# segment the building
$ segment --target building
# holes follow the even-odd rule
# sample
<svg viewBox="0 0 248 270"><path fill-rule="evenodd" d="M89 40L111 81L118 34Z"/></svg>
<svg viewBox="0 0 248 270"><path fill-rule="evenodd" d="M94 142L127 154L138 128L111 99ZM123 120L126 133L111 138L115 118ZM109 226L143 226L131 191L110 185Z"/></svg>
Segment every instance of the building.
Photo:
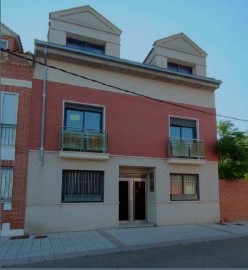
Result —
<svg viewBox="0 0 248 270"><path fill-rule="evenodd" d="M121 31L104 17L89 6L76 8L50 13L48 41L35 40L35 58L46 65L34 64L29 160L25 231L32 233L40 233L83 230L149 223L161 225L214 222L219 221L219 204L217 158L215 151L216 138L215 91L220 85L220 81L206 76L206 53L182 33L158 40L154 44L143 64L120 58L120 39Z"/></svg>
<svg viewBox="0 0 248 270"><path fill-rule="evenodd" d="M33 72L32 61L26 60L5 52L1 52L1 74L0 109L0 115L1 123L0 127L1 139L1 150L0 154L1 166L0 174L1 178L0 187L0 205L1 209L0 222L0 236L22 235L24 232L24 227L26 200L27 170L28 166L29 140L30 117L32 80ZM16 55L23 56L32 60L32 55L28 54L24 54L21 41L19 36L5 25L1 23L1 35L0 44L2 49L14 51Z"/></svg>

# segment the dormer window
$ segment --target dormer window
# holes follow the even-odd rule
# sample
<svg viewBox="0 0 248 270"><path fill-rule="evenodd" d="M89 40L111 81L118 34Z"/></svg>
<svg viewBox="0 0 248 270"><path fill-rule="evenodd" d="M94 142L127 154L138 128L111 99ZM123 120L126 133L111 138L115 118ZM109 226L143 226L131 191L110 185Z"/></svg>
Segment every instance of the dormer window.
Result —
<svg viewBox="0 0 248 270"><path fill-rule="evenodd" d="M7 49L8 49L8 41L3 39L1 39L0 42L0 48Z"/></svg>
<svg viewBox="0 0 248 270"><path fill-rule="evenodd" d="M98 54L104 55L105 53L105 47L103 45L95 44L88 42L83 41L71 38L67 38L67 47L84 51L86 51Z"/></svg>
<svg viewBox="0 0 248 270"><path fill-rule="evenodd" d="M174 71L181 73L188 74L192 74L193 72L192 67L181 65L169 62L168 61L167 67L169 70Z"/></svg>

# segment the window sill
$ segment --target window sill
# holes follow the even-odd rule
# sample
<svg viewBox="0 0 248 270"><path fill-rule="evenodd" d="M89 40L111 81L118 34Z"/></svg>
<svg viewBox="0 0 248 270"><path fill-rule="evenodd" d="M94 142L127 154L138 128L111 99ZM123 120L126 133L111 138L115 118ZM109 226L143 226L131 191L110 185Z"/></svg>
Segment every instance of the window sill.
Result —
<svg viewBox="0 0 248 270"><path fill-rule="evenodd" d="M196 159L180 158L168 158L167 161L168 164L178 164L195 165L202 165L206 163L206 160L204 159Z"/></svg>
<svg viewBox="0 0 248 270"><path fill-rule="evenodd" d="M110 156L110 154L108 153L95 153L85 152L67 151L59 151L59 156L60 158L71 159L77 159L94 160L108 160Z"/></svg>

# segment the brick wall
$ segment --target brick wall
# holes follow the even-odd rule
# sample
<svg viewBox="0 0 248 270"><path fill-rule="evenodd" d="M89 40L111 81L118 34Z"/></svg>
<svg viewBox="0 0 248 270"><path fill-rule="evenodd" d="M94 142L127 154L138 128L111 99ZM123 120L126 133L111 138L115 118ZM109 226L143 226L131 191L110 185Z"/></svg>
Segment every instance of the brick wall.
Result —
<svg viewBox="0 0 248 270"><path fill-rule="evenodd" d="M1 85L1 91L18 93L18 110L17 117L16 138L15 159L14 161L8 160L1 160L1 167L13 167L14 173L13 181L12 204L12 209L7 211L3 210L3 204L1 204L1 223L10 223L10 229L24 229L26 197L27 175L28 162L29 142L30 119L31 97L31 88L27 88L8 85ZM32 81L32 67L27 62L22 64L10 62L2 62L1 77L5 78L18 79Z"/></svg>
<svg viewBox="0 0 248 270"><path fill-rule="evenodd" d="M225 222L232 221L244 220L248 220L248 181L243 180L237 181L236 181L219 180L220 205L220 209L221 221Z"/></svg>
<svg viewBox="0 0 248 270"><path fill-rule="evenodd" d="M12 50L14 51L21 52L21 48L19 46L17 41L15 37L3 35L1 35L1 39L7 40L8 42L8 49L12 51Z"/></svg>
<svg viewBox="0 0 248 270"><path fill-rule="evenodd" d="M207 160L218 160L215 153L216 137L216 122L214 116L204 114L147 99L146 98L83 87L47 81L47 93L45 135L45 151L59 151L59 130L63 123L63 100L89 104L96 104L105 106L106 110L105 120L108 133L109 151L111 154L131 156L139 156L165 158L167 154L167 143L169 136L169 115L181 116L199 119L200 127L200 138L206 142L206 156ZM30 143L30 149L37 150L40 146L40 128L42 100L42 81L33 79L32 113ZM214 109L200 107L187 105L189 107L215 113Z"/></svg>

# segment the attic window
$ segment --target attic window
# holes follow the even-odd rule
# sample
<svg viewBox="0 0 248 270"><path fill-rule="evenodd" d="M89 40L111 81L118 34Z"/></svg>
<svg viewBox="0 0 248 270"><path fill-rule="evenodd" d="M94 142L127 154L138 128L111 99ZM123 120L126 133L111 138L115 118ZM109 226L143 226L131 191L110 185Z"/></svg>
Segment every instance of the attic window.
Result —
<svg viewBox="0 0 248 270"><path fill-rule="evenodd" d="M192 71L192 67L181 65L169 62L168 61L167 67L169 70L174 71L181 73L187 74L191 74L193 73Z"/></svg>
<svg viewBox="0 0 248 270"><path fill-rule="evenodd" d="M8 47L8 41L7 40L1 39L0 42L0 48L7 49Z"/></svg>
<svg viewBox="0 0 248 270"><path fill-rule="evenodd" d="M83 41L70 38L67 38L67 47L84 51L93 52L91 53L101 54L101 55L105 54L105 47L102 45L95 44Z"/></svg>

